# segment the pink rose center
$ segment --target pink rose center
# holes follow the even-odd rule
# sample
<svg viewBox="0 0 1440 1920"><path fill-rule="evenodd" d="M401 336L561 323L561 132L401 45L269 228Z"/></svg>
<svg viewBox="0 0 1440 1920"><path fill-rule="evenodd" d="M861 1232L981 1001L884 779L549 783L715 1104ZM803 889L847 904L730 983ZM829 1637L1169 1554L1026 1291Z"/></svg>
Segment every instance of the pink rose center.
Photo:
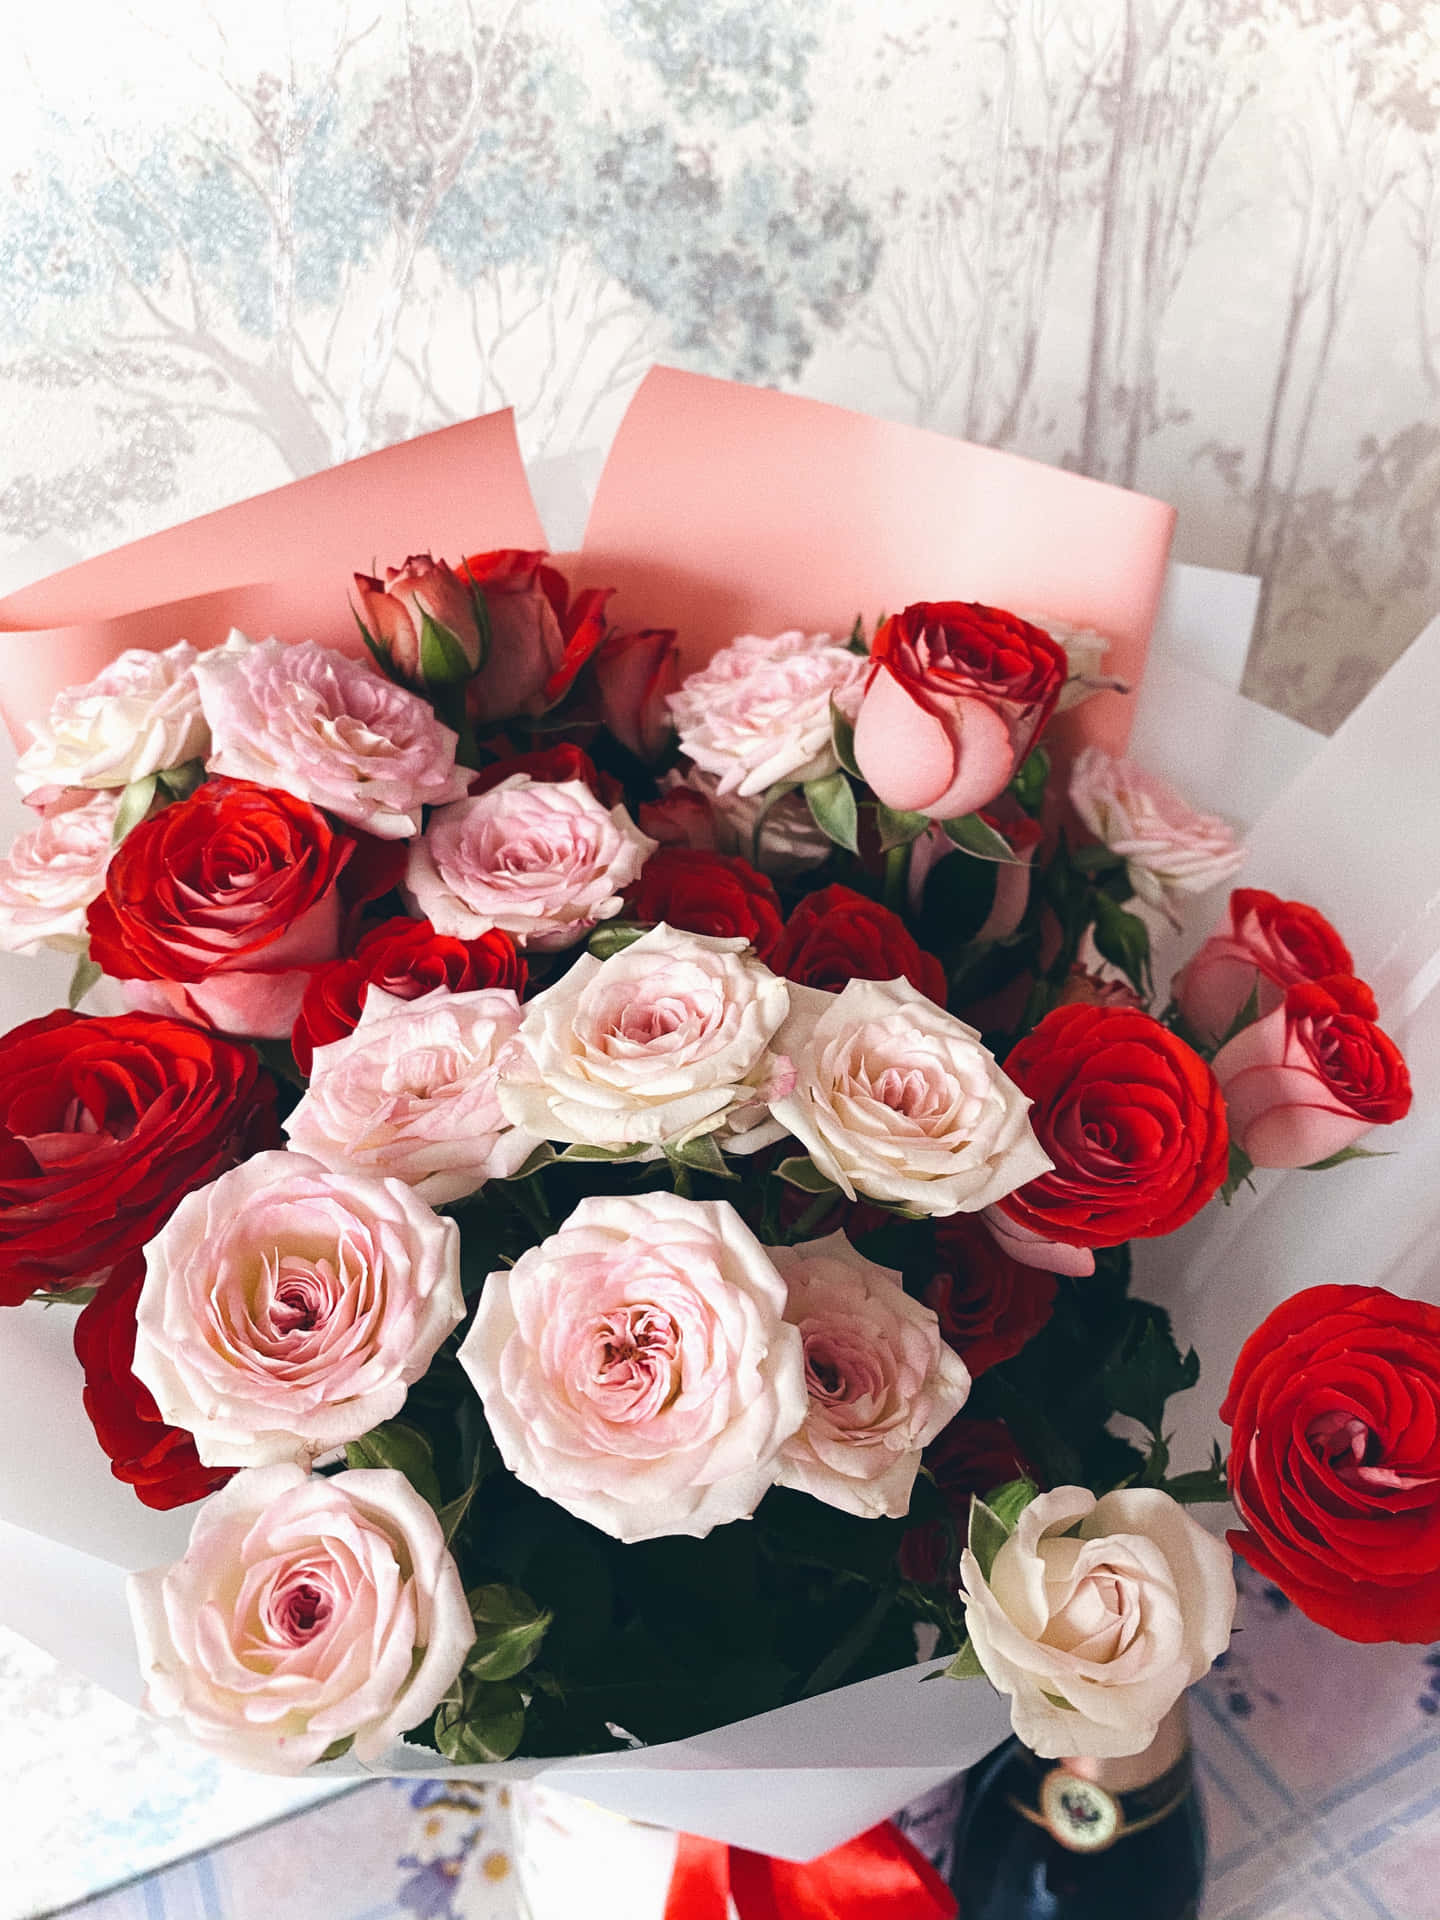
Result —
<svg viewBox="0 0 1440 1920"><path fill-rule="evenodd" d="M1384 1444L1380 1436L1356 1416L1337 1410L1313 1418L1306 1431L1306 1440L1317 1460L1327 1467L1344 1485L1363 1490L1382 1488L1402 1490L1429 1483L1433 1476L1404 1474L1383 1465Z"/></svg>
<svg viewBox="0 0 1440 1920"><path fill-rule="evenodd" d="M264 1622L270 1637L292 1647L302 1646L324 1630L334 1614L334 1597L328 1586L311 1570L304 1570L273 1589L264 1606Z"/></svg>
<svg viewBox="0 0 1440 1920"><path fill-rule="evenodd" d="M603 1402L606 1419L625 1422L648 1420L669 1407L680 1392L680 1334L672 1317L651 1305L634 1305L611 1310L596 1323L593 1333L589 1379L594 1396Z"/></svg>
<svg viewBox="0 0 1440 1920"><path fill-rule="evenodd" d="M313 1261L301 1256L267 1254L264 1264L268 1302L261 1315L262 1329L282 1346L298 1335L312 1334L325 1325L343 1288L333 1263L323 1258Z"/></svg>
<svg viewBox="0 0 1440 1920"><path fill-rule="evenodd" d="M854 1340L838 1340L833 1331L823 1327L802 1330L807 1388L811 1399L830 1408L876 1398L884 1392L884 1375L874 1356Z"/></svg>
<svg viewBox="0 0 1440 1920"><path fill-rule="evenodd" d="M934 1084L932 1076L920 1067L906 1068L891 1067L884 1070L873 1083L873 1092L876 1099L894 1111L914 1120L922 1120L942 1110L945 1103L944 1092Z"/></svg>

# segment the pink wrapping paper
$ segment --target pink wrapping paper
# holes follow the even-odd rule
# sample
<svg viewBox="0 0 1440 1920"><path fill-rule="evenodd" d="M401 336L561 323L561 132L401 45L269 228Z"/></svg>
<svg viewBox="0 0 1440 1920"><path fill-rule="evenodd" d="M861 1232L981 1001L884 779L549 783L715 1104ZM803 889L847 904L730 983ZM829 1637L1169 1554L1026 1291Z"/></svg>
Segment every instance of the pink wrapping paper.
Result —
<svg viewBox="0 0 1440 1920"><path fill-rule="evenodd" d="M1138 685L1161 591L1175 514L1163 503L1041 464L798 397L660 367L647 375L624 417L598 487L581 554L565 563L578 584L618 587L611 618L620 625L677 627L692 662L739 633L799 627L841 633L916 599L971 598L1093 627L1113 639L1109 670ZM0 702L18 745L61 687L87 680L125 646L217 645L234 625L256 638L315 639L353 651L359 644L348 602L349 576L426 550L455 561L469 551L545 545L508 409L368 456L89 560L0 601ZM1133 700L1109 694L1085 704L1068 724L1116 752L1128 737Z"/></svg>

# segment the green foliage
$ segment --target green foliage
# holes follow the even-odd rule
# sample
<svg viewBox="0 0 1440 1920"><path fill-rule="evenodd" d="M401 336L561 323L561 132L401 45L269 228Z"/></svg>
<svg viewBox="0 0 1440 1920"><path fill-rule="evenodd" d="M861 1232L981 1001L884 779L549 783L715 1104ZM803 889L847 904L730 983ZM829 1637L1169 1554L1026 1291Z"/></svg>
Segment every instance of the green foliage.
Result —
<svg viewBox="0 0 1440 1920"><path fill-rule="evenodd" d="M1036 746L1013 775L1009 790L1023 809L1033 817L1038 817L1042 809L1051 767L1049 755L1044 748Z"/></svg>
<svg viewBox="0 0 1440 1920"><path fill-rule="evenodd" d="M968 1534L968 1544L983 1577L988 1581L997 1555L1009 1536L1010 1529L1002 1518L997 1514L978 1495L971 1498Z"/></svg>
<svg viewBox="0 0 1440 1920"><path fill-rule="evenodd" d="M103 969L90 958L88 951L77 958L68 989L67 1004L71 1011L76 1010L81 1002L102 976Z"/></svg>
<svg viewBox="0 0 1440 1920"><path fill-rule="evenodd" d="M842 769L857 780L862 779L854 751L854 724L832 700L830 707L833 749Z"/></svg>
<svg viewBox="0 0 1440 1920"><path fill-rule="evenodd" d="M516 1752L525 1729L526 1707L521 1693L512 1683L478 1681L464 1671L434 1716L433 1729L437 1751L456 1764L477 1765L499 1763Z"/></svg>
<svg viewBox="0 0 1440 1920"><path fill-rule="evenodd" d="M471 1590L467 1597L477 1636L465 1663L465 1672L476 1680L491 1682L512 1679L528 1667L537 1654L554 1615L539 1608L522 1590L501 1584L491 1584Z"/></svg>
<svg viewBox="0 0 1440 1920"><path fill-rule="evenodd" d="M432 1444L424 1434L405 1421L394 1420L382 1424L361 1438L348 1444L345 1450L347 1468L356 1469L394 1469L402 1473L414 1488L432 1507L440 1508L442 1500Z"/></svg>
<svg viewBox="0 0 1440 1920"><path fill-rule="evenodd" d="M858 811L854 790L844 770L828 776L805 783L803 790L812 818L834 844L852 853L858 853Z"/></svg>
<svg viewBox="0 0 1440 1920"><path fill-rule="evenodd" d="M875 812L881 850L887 852L894 848L911 844L926 830L930 823L928 817L923 813L893 809L877 802Z"/></svg>
<svg viewBox="0 0 1440 1920"><path fill-rule="evenodd" d="M941 823L946 836L960 849L975 858L1005 864L1021 864L1007 839L976 812L968 815Z"/></svg>
<svg viewBox="0 0 1440 1920"><path fill-rule="evenodd" d="M1119 905L1104 891L1094 893L1094 936L1096 948L1103 958L1119 968L1143 997L1151 992L1150 958L1151 947L1149 930L1144 921Z"/></svg>
<svg viewBox="0 0 1440 1920"><path fill-rule="evenodd" d="M1102 1372L1102 1387L1113 1409L1137 1420L1153 1435L1160 1436L1167 1398L1194 1385L1199 1375L1199 1359L1193 1348L1182 1358L1171 1332L1168 1317L1159 1307L1133 1300L1131 1324L1120 1346Z"/></svg>
<svg viewBox="0 0 1440 1920"><path fill-rule="evenodd" d="M133 829L145 819L155 798L159 776L153 773L129 782L123 789L112 828L111 847L118 847Z"/></svg>
<svg viewBox="0 0 1440 1920"><path fill-rule="evenodd" d="M598 959L604 960L623 950L642 937L649 928L639 923L619 919L601 923L592 930L586 942L588 952Z"/></svg>
<svg viewBox="0 0 1440 1920"><path fill-rule="evenodd" d="M808 1155L788 1157L781 1161L775 1171L779 1178L797 1189L815 1195L838 1194L839 1190L829 1178L821 1172Z"/></svg>

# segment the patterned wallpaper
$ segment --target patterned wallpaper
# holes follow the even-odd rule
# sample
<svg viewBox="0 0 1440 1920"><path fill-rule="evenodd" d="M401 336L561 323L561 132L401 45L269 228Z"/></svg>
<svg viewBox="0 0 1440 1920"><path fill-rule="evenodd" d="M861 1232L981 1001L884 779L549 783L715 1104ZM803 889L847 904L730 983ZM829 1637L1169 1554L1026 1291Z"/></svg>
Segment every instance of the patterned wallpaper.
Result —
<svg viewBox="0 0 1440 1920"><path fill-rule="evenodd" d="M6 17L11 53L0 65L0 551L50 535L86 553L419 430L512 402L531 456L603 447L638 376L655 359L789 388L1015 449L1170 497L1181 507L1180 557L1261 573L1267 580L1247 691L1329 729L1440 605L1440 0L324 0L51 0Z"/></svg>

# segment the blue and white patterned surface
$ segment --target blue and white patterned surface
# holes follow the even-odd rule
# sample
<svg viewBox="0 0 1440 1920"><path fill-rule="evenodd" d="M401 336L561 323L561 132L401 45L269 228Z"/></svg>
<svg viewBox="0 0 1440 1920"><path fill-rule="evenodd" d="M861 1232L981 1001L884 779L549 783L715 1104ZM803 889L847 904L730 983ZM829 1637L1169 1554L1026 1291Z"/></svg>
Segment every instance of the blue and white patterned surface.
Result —
<svg viewBox="0 0 1440 1920"><path fill-rule="evenodd" d="M1205 1920L1432 1920L1440 1911L1440 1649L1348 1647L1320 1631L1243 1570L1241 1626L1231 1654L1193 1697L1192 1720L1210 1836L1211 1874ZM78 1920L474 1920L550 1920L526 1912L516 1873L515 1802L507 1789L388 1781L371 1784L94 1899L75 1910ZM167 1779L173 1803L152 1788L141 1802L102 1808L90 1796L88 1816L45 1829L43 1784L33 1795L24 1840L0 1844L0 1884L52 1888L51 1902L0 1906L7 1920L55 1912L67 1874L56 1849L79 1846L96 1883L143 1864L188 1793L188 1816L208 1797L210 1820L241 1814L233 1775L217 1793L214 1767L194 1769L187 1787L179 1764ZM104 1749L97 1751L93 1785L106 1785ZM593 1874L603 1882L608 1861L596 1856Z"/></svg>

